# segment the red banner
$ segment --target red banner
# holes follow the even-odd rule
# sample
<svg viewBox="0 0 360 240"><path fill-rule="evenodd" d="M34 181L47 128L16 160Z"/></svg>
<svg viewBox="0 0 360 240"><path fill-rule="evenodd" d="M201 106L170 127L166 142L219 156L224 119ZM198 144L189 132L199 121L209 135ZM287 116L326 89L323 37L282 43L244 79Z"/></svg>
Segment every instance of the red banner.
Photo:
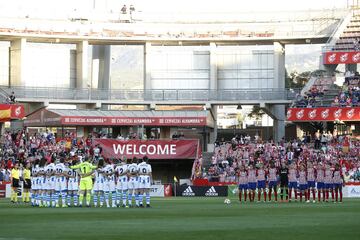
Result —
<svg viewBox="0 0 360 240"><path fill-rule="evenodd" d="M8 121L12 119L20 119L24 118L25 114L24 107L23 105L13 104L0 104L0 121Z"/></svg>
<svg viewBox="0 0 360 240"><path fill-rule="evenodd" d="M148 117L144 118L138 117L61 117L61 124L66 125L98 125L121 126L141 125L148 126L206 126L207 122L206 121L206 117Z"/></svg>
<svg viewBox="0 0 360 240"><path fill-rule="evenodd" d="M199 140L134 140L124 141L112 139L95 139L93 142L94 145L99 144L103 150L102 155L106 158L113 158L117 159L125 157L127 158L131 158L135 157L140 158L144 157L145 155L150 159L193 159L197 158L197 154L199 146Z"/></svg>
<svg viewBox="0 0 360 240"><path fill-rule="evenodd" d="M355 52L326 52L325 55L324 60L324 64L351 64L360 63L360 52L353 51Z"/></svg>
<svg viewBox="0 0 360 240"><path fill-rule="evenodd" d="M287 112L287 120L290 121L337 121L335 120L344 121L360 121L360 107L345 107L341 108L337 107L321 107L319 108L289 108Z"/></svg>

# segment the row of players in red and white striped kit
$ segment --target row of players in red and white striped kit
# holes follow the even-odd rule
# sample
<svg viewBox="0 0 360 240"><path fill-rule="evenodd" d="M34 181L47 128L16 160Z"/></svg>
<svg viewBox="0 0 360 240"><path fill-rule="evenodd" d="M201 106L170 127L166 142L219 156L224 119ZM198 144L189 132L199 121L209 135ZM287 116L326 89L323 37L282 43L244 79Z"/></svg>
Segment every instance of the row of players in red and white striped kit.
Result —
<svg viewBox="0 0 360 240"><path fill-rule="evenodd" d="M275 201L278 201L278 185L280 188L280 193L281 201L292 201L292 194L294 191L295 201L300 200L301 203L304 197L306 202L310 202L312 192L312 201L316 203L316 191L318 202L328 202L331 194L331 202L342 202L342 187L344 183L343 175L339 164L332 166L328 164L316 164L308 162L306 167L304 163L299 165L291 164L289 165L283 161L280 167L276 167L274 163L270 163L268 167L265 167L261 164L256 167L252 164L247 166L241 165L237 173L239 179L239 183L238 187L239 191L239 200L241 203L243 195L246 202L248 195L250 202L255 201L255 196L256 190L258 195L258 203L261 199L261 193L263 193L263 202L271 201L272 197L272 194L274 194Z"/></svg>

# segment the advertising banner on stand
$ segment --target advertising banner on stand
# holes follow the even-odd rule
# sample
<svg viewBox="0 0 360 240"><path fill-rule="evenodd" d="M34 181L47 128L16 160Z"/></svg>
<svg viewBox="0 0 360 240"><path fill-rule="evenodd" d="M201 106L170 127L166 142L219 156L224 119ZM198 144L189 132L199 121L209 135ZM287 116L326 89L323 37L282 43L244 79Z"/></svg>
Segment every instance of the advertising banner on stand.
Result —
<svg viewBox="0 0 360 240"><path fill-rule="evenodd" d="M153 197L163 197L165 196L164 191L164 185L152 185L150 189L150 196Z"/></svg>
<svg viewBox="0 0 360 240"><path fill-rule="evenodd" d="M123 157L130 158L136 157L141 158L146 155L149 159L196 159L199 145L199 140L132 140L124 141L112 139L94 139L93 143L94 145L99 144L102 148L103 151L102 154L105 158L114 158L118 159Z"/></svg>
<svg viewBox="0 0 360 240"><path fill-rule="evenodd" d="M301 122L306 121L306 122L317 121L337 121L335 120L344 121L360 121L360 107L321 107L317 108L289 108L287 112L287 121Z"/></svg>
<svg viewBox="0 0 360 240"><path fill-rule="evenodd" d="M222 196L223 197L228 196L228 186L205 186L181 185L176 188L176 196L189 197L218 197Z"/></svg>
<svg viewBox="0 0 360 240"><path fill-rule="evenodd" d="M353 52L326 52L325 55L324 60L324 64L355 64L360 63L360 52L356 51L351 51Z"/></svg>
<svg viewBox="0 0 360 240"><path fill-rule="evenodd" d="M360 185L345 185L347 186L343 187L343 196L346 197L353 197L360 198Z"/></svg>

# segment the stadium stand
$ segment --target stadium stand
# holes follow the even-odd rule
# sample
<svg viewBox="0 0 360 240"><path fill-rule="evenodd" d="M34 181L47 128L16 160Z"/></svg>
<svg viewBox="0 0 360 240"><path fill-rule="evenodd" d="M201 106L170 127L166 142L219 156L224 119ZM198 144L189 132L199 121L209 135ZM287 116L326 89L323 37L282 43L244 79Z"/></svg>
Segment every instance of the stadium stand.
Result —
<svg viewBox="0 0 360 240"><path fill-rule="evenodd" d="M360 50L360 13L356 11L353 15L349 23L346 28L340 36L332 50L337 51L352 51L356 50L356 51Z"/></svg>

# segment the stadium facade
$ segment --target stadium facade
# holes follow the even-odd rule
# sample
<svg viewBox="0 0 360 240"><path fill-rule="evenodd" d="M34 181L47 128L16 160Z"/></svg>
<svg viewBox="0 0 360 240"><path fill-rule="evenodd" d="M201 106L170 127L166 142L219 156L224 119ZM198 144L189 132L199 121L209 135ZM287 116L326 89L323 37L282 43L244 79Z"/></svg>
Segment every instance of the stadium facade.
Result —
<svg viewBox="0 0 360 240"><path fill-rule="evenodd" d="M49 104L63 104L76 105L78 109L93 109L110 110L119 105L133 109L141 104L147 111L157 111L158 106L166 105L174 110L178 106L202 106L214 124L208 127L208 137L205 141L211 144L216 138L216 106L221 105L258 105L274 119L273 138L279 140L285 136L285 106L291 103L297 91L285 88L285 44L325 43L331 41L353 14L348 10L322 10L320 11L298 12L291 17L289 13L284 17L279 16L277 20L262 20L249 22L235 16L230 19L220 19L216 22L207 20L198 21L186 20L170 22L139 21L131 14L121 14L114 18L109 19L81 15L51 19L31 16L2 17L0 29L0 81L4 97L14 90L20 103L25 103L27 115Z"/></svg>

